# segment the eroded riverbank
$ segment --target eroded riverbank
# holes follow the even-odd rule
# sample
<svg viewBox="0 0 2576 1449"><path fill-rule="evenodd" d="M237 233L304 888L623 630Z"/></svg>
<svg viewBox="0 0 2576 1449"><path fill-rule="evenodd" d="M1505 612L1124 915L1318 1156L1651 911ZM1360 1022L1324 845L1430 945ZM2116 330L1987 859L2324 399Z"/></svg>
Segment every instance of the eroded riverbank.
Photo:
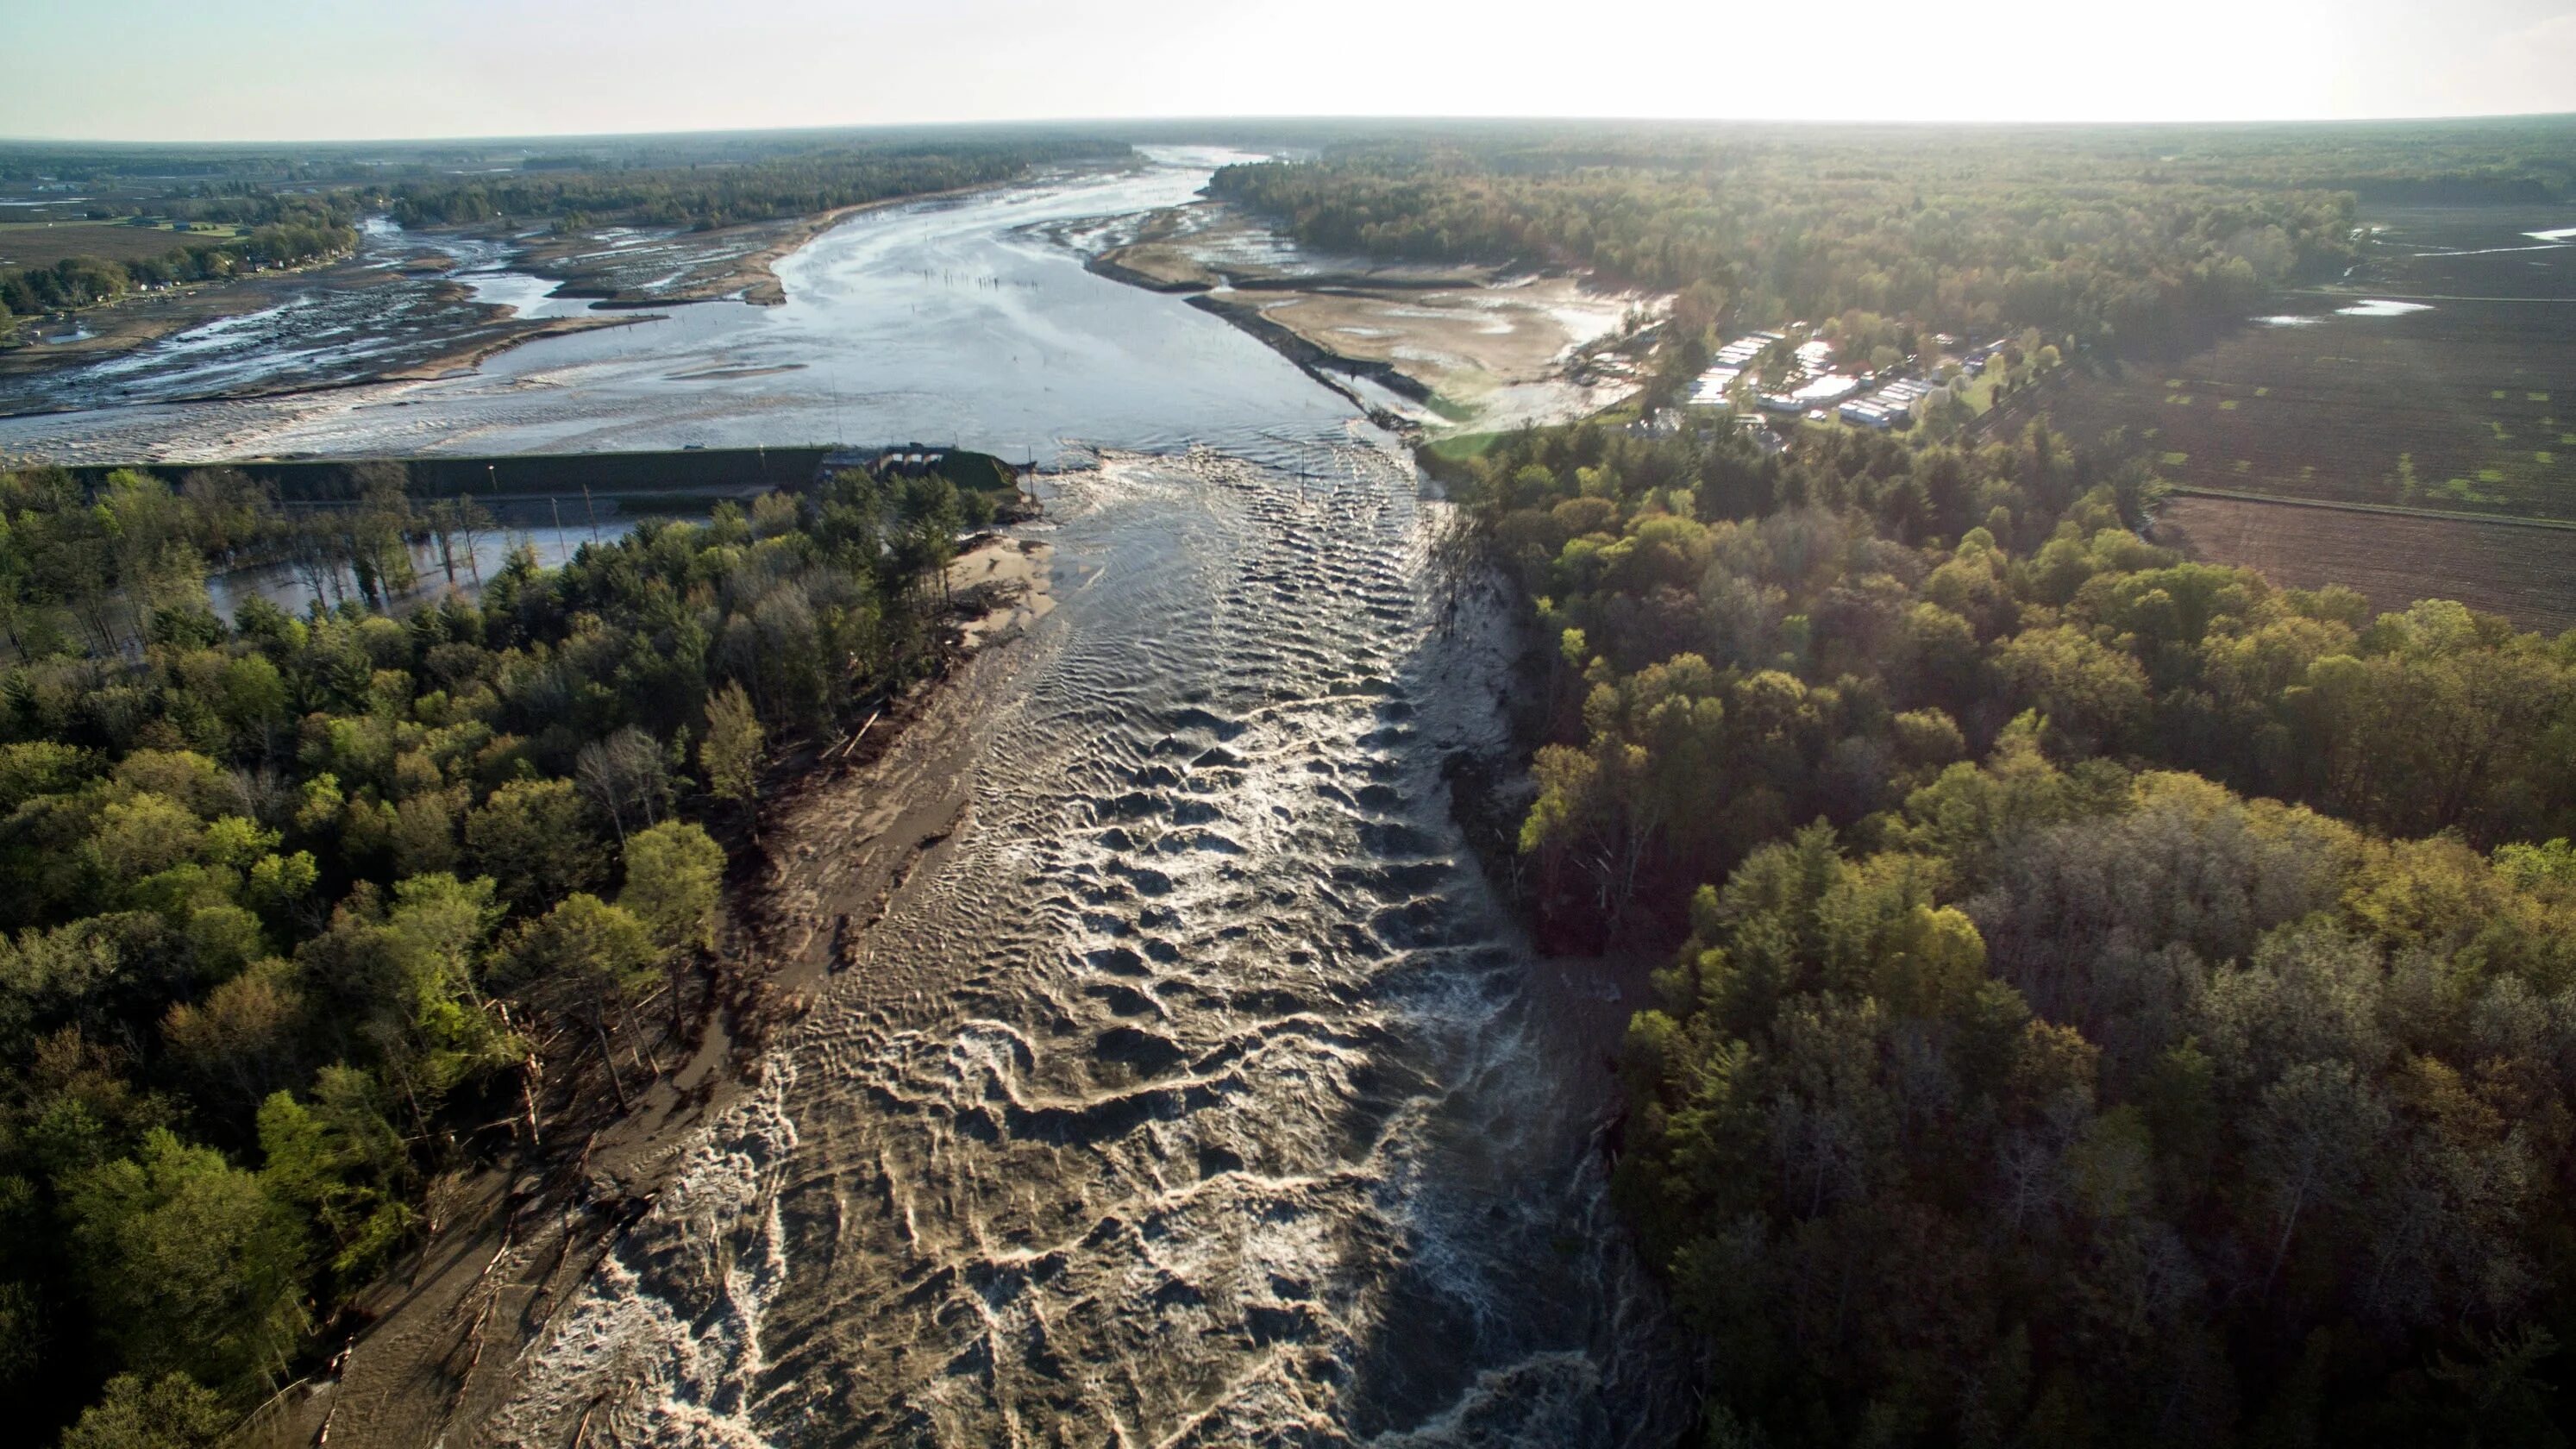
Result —
<svg viewBox="0 0 2576 1449"><path fill-rule="evenodd" d="M707 1129L764 1091L766 1042L804 1016L850 946L872 929L894 893L959 824L976 741L970 725L1009 679L1008 645L1052 609L1048 543L1007 533L987 536L951 566L956 641L950 672L896 700L849 738L810 743L774 770L764 795L755 882L732 893L726 957L683 1041L657 1040L652 1048L683 1047L674 1067L640 1084L631 1110L610 1113L605 1102L573 1103L547 1115L511 1157L430 1185L425 1243L355 1306L368 1323L326 1375L295 1386L256 1417L240 1440L251 1449L295 1449L329 1439L366 1446L482 1442L489 1417L516 1393L519 1373L631 1224L680 1178Z"/></svg>

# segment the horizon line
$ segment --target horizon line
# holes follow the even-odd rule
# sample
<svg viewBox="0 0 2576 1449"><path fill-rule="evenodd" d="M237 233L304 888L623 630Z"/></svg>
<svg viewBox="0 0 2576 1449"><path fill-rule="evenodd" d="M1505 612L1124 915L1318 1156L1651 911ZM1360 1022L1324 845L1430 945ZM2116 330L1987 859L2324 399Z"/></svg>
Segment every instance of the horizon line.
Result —
<svg viewBox="0 0 2576 1449"><path fill-rule="evenodd" d="M36 146L154 148L417 146L546 141L611 141L671 138L984 129L988 130L1325 124L1430 127L1482 124L1549 124L1660 127L1769 126L1812 129L1873 127L1930 130L2129 130L2244 129L2263 127L2355 127L2379 125L2576 121L2576 109L2521 112L2456 112L2324 117L2255 117L2156 119L1783 117L1779 116L1658 116L1509 114L1255 113L1216 115L1092 117L1071 116L852 122L665 130L464 133L296 138L247 136L194 139L147 139L62 135L0 134L0 147Z"/></svg>

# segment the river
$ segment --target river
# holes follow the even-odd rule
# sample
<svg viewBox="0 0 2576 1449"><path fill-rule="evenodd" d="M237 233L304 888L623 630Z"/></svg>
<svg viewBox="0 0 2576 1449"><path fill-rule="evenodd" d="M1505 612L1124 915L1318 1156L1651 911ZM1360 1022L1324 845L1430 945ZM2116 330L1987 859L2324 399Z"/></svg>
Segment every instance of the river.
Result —
<svg viewBox="0 0 2576 1449"><path fill-rule="evenodd" d="M1454 751L1501 751L1506 632L1488 607L1440 628L1424 543L1438 508L1403 451L1291 365L1214 316L1086 273L1063 239L1189 196L1217 156L1165 151L1150 168L860 216L781 264L786 307L688 307L666 322L531 344L463 379L297 399L16 420L0 446L144 436L159 419L186 448L336 451L535 450L814 438L919 439L1077 460L1045 485L1058 606L1017 643L978 659L970 808L796 1028L772 1043L756 1089L722 1116L517 1372L518 1395L485 1430L501 1442L713 1444L1615 1444L1668 1442L1681 1416L1654 1302L1608 1206L1598 1140L1614 1096L1599 1047L1630 1003L1533 954L1463 848L1440 769Z"/></svg>
<svg viewBox="0 0 2576 1449"><path fill-rule="evenodd" d="M466 376L268 397L131 405L0 419L0 454L76 462L368 453L508 453L913 439L1054 462L1092 444L1161 451L1201 442L1297 442L1339 433L1353 409L1217 318L1084 272L1064 233L1096 246L1124 220L1187 201L1231 152L1181 149L1130 173L1073 176L860 214L775 265L789 300L776 308L717 302L674 307L635 325L537 341L499 354ZM498 301L532 293L509 273L477 270L476 289ZM153 344L160 350L207 348L206 328Z"/></svg>

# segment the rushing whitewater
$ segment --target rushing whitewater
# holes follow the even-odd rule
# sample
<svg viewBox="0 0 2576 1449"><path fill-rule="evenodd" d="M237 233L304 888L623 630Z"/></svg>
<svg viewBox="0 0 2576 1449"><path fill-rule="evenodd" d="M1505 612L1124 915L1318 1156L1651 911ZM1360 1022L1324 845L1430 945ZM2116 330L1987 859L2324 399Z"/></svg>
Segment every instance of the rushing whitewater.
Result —
<svg viewBox="0 0 2576 1449"><path fill-rule="evenodd" d="M1651 1398L1656 1330L1604 1201L1593 1139L1607 1095L1598 1061L1569 1060L1531 966L1449 823L1439 763L1452 750L1497 748L1492 630L1434 628L1414 472L1402 455L1358 442L1318 450L1302 473L1214 456L1114 456L1051 497L1061 608L971 687L993 689L968 824L933 876L917 881L771 1062L760 1092L717 1127L540 1351L501 1437L555 1443L584 1411L619 1441L670 1443L1625 1443L1668 1423Z"/></svg>

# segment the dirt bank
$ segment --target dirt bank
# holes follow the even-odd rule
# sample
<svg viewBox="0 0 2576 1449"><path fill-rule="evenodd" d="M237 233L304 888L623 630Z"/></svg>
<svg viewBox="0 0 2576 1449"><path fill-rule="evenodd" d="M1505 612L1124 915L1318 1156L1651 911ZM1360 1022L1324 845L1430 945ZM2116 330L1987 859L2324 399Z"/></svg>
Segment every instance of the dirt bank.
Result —
<svg viewBox="0 0 2576 1449"><path fill-rule="evenodd" d="M1156 214L1139 225L1134 239L1090 259L1090 270L1129 285L1177 294L1243 328L1390 426L1430 432L1507 427L1588 414L1624 395L1626 383L1592 373L1588 356L1640 310L1654 311L1658 298L1599 290L1582 277L1483 267L1394 263L1317 256L1221 203L1202 202ZM1350 382L1356 377L1395 396L1375 397Z"/></svg>
<svg viewBox="0 0 2576 1449"><path fill-rule="evenodd" d="M363 378L351 379L349 385L365 382L421 381L473 370L488 358L503 351L544 338L663 320L658 314L639 312L613 316L559 318L494 324L493 329L457 339L450 346L418 362ZM252 396L260 394L255 390L231 395ZM292 388L279 391L302 391L310 389Z"/></svg>
<svg viewBox="0 0 2576 1449"><path fill-rule="evenodd" d="M756 1084L767 1036L803 1015L815 986L850 954L965 818L975 723L1010 676L1012 650L993 650L1049 609L1049 546L996 534L961 555L949 574L957 598L955 660L944 679L918 688L847 737L810 746L772 772L749 860L739 863L723 963L699 1021L650 1045L672 1065L649 1074L630 1070L649 1059L635 1042L618 1043L632 1109L619 1113L602 1089L541 1117L537 1141L491 1165L432 1185L425 1245L359 1301L367 1323L336 1367L284 1392L235 1439L241 1449L302 1449L317 1442L383 1447L476 1442L478 1426L515 1388L519 1362L625 1229L646 1211L707 1124Z"/></svg>

